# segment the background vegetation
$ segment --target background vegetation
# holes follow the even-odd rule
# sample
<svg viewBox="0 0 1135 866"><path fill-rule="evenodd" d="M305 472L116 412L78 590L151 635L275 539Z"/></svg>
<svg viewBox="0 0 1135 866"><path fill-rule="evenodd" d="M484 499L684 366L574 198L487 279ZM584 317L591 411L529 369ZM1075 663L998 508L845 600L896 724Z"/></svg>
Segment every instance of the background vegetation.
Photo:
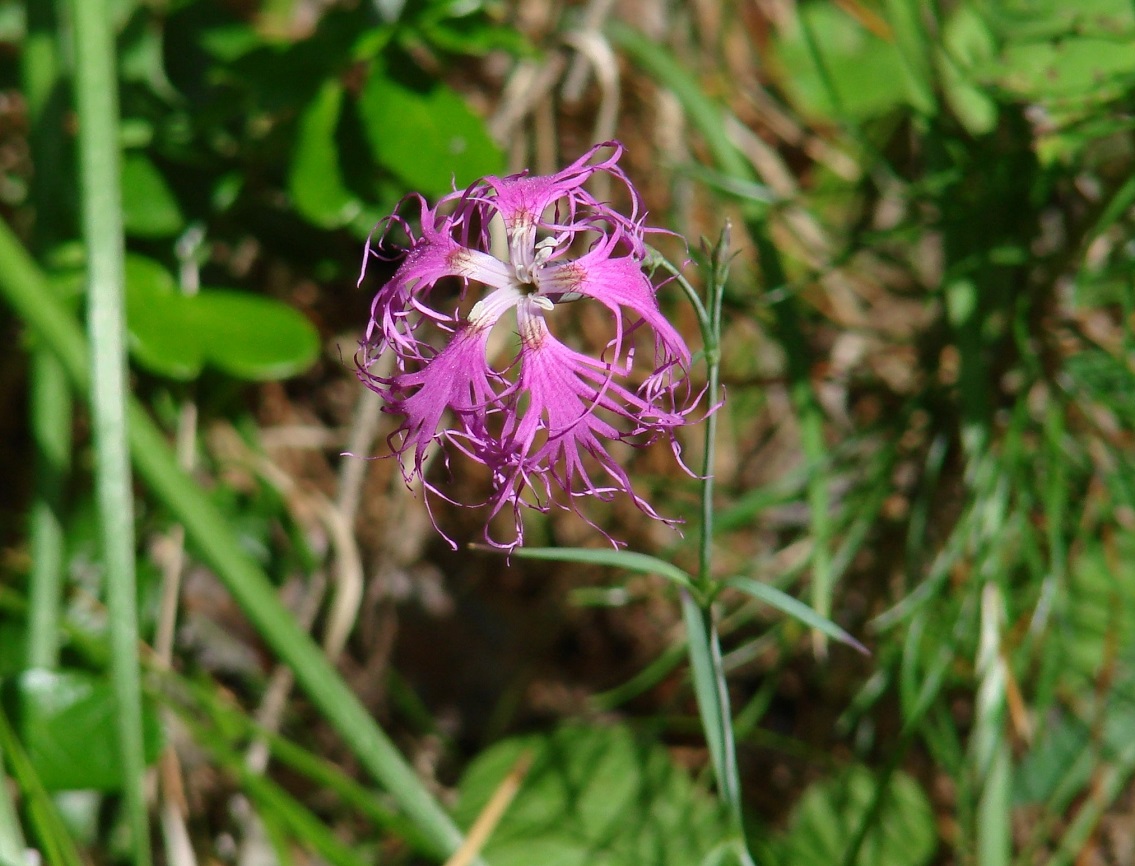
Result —
<svg viewBox="0 0 1135 866"><path fill-rule="evenodd" d="M1134 369L1135 7L1127 0L699 0L516 0L0 0L0 758L0 864L23 864L29 847L50 863L416 863L484 861L491 864L702 864L746 862L717 791L686 658L689 621L668 572L449 551L392 462L341 456L384 454L392 421L354 377L351 361L380 275L356 287L363 238L407 191L434 196L486 173L555 170L596 142L618 136L656 224L690 240L688 279L704 288L703 246L731 222L733 261L724 287L721 374L727 401L716 417L713 578L732 582L715 600L748 848L757 864L1107 864L1135 859L1135 619ZM636 481L662 512L687 517L684 539L618 502L588 512L635 551L697 569L698 482L672 470L665 449L624 455ZM529 525L536 546L604 548L585 523L557 514ZM672 282L661 301L696 346L698 321ZM480 538L477 513L438 511L454 538ZM865 657L805 624L831 619L871 649ZM474 492L485 478L456 463L451 483ZM700 428L684 444L692 466L704 455ZM806 601L814 614L795 612L772 589Z"/></svg>

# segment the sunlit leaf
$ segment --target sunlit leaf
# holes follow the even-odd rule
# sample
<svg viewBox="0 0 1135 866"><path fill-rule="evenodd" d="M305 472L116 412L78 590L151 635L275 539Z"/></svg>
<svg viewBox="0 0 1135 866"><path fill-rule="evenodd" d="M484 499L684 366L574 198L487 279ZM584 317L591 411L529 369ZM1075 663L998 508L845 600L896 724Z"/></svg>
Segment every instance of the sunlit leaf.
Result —
<svg viewBox="0 0 1135 866"><path fill-rule="evenodd" d="M995 52L995 38L984 19L970 6L962 5L948 18L943 34L943 47L940 52L939 63L945 97L954 113L972 135L980 135L992 131L998 120L997 104L984 87L979 85L975 70Z"/></svg>
<svg viewBox="0 0 1135 866"><path fill-rule="evenodd" d="M781 863L785 866L829 866L843 862L843 857L879 792L879 783L872 772L862 767L853 767L840 775L816 783L809 787L794 808L782 845ZM937 835L932 808L924 792L911 777L898 770L888 781L878 811L872 818L856 862L873 866L921 866L931 860L937 846Z"/></svg>
<svg viewBox="0 0 1135 866"><path fill-rule="evenodd" d="M340 151L335 139L344 95L342 86L337 80L331 79L324 83L316 97L301 116L296 144L289 171L289 190L297 210L305 217L321 227L330 228L345 225L359 213L361 206L357 198L347 189L340 166Z"/></svg>
<svg viewBox="0 0 1135 866"><path fill-rule="evenodd" d="M176 292L172 278L158 264L133 256L127 262L127 319L133 358L151 371L174 379L187 380L197 377L207 364L241 379L262 380L285 378L305 370L319 354L319 336L309 321L301 313L275 300L243 292L207 288L192 297Z"/></svg>
<svg viewBox="0 0 1135 866"><path fill-rule="evenodd" d="M376 65L360 96L359 108L366 136L375 160L419 192L435 195L449 190L454 182L461 187L484 175L497 173L503 168L503 155L487 133L484 122L459 95L444 85L434 82L418 87L390 77Z"/></svg>
<svg viewBox="0 0 1135 866"><path fill-rule="evenodd" d="M468 827L506 776L527 757L532 762L519 791L493 833L483 854L495 866L530 866L535 863L562 866L686 866L697 863L729 834L725 812L709 795L695 788L686 773L674 765L661 745L634 735L628 728L570 726L550 734L514 738L498 743L477 757L462 779L456 814L458 821Z"/></svg>
<svg viewBox="0 0 1135 866"><path fill-rule="evenodd" d="M893 41L886 41L868 30L834 3L797 4L794 13L775 44L775 56L781 70L783 83L801 109L811 114L832 117L844 116L861 120L880 115L912 100L901 56ZM809 27L819 55L818 62L809 45L808 32Z"/></svg>
<svg viewBox="0 0 1135 866"><path fill-rule="evenodd" d="M176 198L160 172L146 155L136 152L129 152L124 155L122 166L122 186L124 226L127 234L146 238L162 238L174 236L183 228L184 220Z"/></svg>

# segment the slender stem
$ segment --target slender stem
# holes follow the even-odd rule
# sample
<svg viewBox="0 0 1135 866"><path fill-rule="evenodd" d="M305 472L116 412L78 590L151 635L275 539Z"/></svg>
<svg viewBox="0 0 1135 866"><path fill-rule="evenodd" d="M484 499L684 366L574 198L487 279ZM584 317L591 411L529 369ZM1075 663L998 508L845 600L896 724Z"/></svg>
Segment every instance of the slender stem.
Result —
<svg viewBox="0 0 1135 866"><path fill-rule="evenodd" d="M721 320L724 291L729 269L729 249L731 237L731 226L727 220L712 255L710 266L708 328L710 338L705 345L705 357L707 369L707 398L710 411L705 426L705 439L702 478L702 514L699 543L699 563L698 578L701 586L708 589L712 583L712 559L715 477L716 436L718 415L716 409L720 402Z"/></svg>
<svg viewBox="0 0 1135 866"><path fill-rule="evenodd" d="M679 286L695 311L703 344L708 354L710 344L716 344L716 338L709 312L697 291L677 267L657 251L651 248L651 258L649 264L655 267L660 267L667 271Z"/></svg>
<svg viewBox="0 0 1135 866"><path fill-rule="evenodd" d="M704 347L707 372L707 400L710 411L705 426L699 553L698 584L703 589L702 614L708 634L708 657L712 667L711 680L719 710L718 719L721 729L722 762L718 780L730 808L738 837L742 844L745 862L752 863L745 842L741 789L736 752L736 741L716 618L713 608L713 600L718 588L712 571L713 551L717 409L721 401L720 372L721 356L722 308L730 261L731 225L726 221L710 259L708 290L708 336Z"/></svg>
<svg viewBox="0 0 1135 866"><path fill-rule="evenodd" d="M76 105L78 109L83 228L88 258L87 311L91 353L93 434L96 457L96 487L99 506L112 656L111 663L117 707L116 725L133 859L136 866L147 866L151 861L143 778L145 765L142 733L134 545L134 514L126 413L126 358L124 296L124 243L121 205L117 86L110 10L105 0L71 0L74 31Z"/></svg>
<svg viewBox="0 0 1135 866"><path fill-rule="evenodd" d="M699 544L699 564L697 576L697 589L704 594L703 603L711 602L715 589L712 578L713 503L715 490L714 473L717 414L715 410L720 402L720 341L723 298L729 270L729 250L731 238L731 225L726 221L717 245L712 251L709 269L709 304L704 303L699 294L677 267L655 251L652 262L665 270L673 277L694 309L701 333L707 372L706 400L710 411L705 423L704 452L702 472L701 518Z"/></svg>
<svg viewBox="0 0 1135 866"><path fill-rule="evenodd" d="M720 796L729 808L744 864L753 864L745 842L741 789L732 716L713 602L719 587L713 576L714 479L717 408L720 403L720 347L724 290L728 275L731 228L727 222L718 242L712 251L708 271L708 306L677 268L660 256L659 264L673 276L693 306L702 334L707 372L706 395L710 411L705 426L699 546L699 564L694 587L696 595L684 589L681 596L690 664L700 716L713 763Z"/></svg>

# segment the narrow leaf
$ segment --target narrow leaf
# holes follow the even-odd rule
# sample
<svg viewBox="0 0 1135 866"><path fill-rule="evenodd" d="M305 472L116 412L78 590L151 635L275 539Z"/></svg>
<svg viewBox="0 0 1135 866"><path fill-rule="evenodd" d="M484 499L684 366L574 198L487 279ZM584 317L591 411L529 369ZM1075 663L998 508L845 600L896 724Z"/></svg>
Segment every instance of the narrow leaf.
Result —
<svg viewBox="0 0 1135 866"><path fill-rule="evenodd" d="M851 647L864 655L870 654L866 647L846 631L828 619L819 615L809 606L780 590L756 580L739 576L725 580L725 585L738 590L771 606L834 639Z"/></svg>
<svg viewBox="0 0 1135 866"><path fill-rule="evenodd" d="M686 589L691 589L693 585L691 576L679 567L650 555L624 550L604 549L561 548L518 548L512 552L512 556L522 558L584 563L611 566L638 573L658 575ZM477 549L488 549L478 545L473 545Z"/></svg>

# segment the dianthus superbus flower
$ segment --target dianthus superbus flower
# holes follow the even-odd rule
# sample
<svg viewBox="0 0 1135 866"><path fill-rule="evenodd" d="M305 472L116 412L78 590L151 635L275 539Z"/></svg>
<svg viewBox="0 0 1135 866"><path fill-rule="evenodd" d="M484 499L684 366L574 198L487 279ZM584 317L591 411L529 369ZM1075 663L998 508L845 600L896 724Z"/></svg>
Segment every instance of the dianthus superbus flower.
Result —
<svg viewBox="0 0 1135 866"><path fill-rule="evenodd" d="M384 222L377 246L368 242L360 285L371 257L381 255L390 226L400 225L411 238L397 271L377 292L358 358L360 379L384 398L384 411L403 417L389 443L401 460L407 483L419 478L427 494L455 501L425 477L425 461L433 445L441 449L444 461L455 450L491 469L490 518L510 508L516 534L502 542L485 533L489 543L509 550L523 540L522 508L548 509L552 504L574 510L579 497L625 494L651 518L663 520L633 489L626 471L609 449L613 441L643 445L664 436L678 454L674 431L686 422L693 401L687 378L690 354L681 336L661 313L646 266L644 215L638 194L617 163L624 149L615 141L597 145L561 172L548 176L486 177L430 206L419 196L410 197L420 210L419 235L397 214ZM611 325L604 347L592 357L555 338L548 324L569 316L584 303L601 304ZM619 183L630 197L630 215L619 213L584 190L587 179L602 171ZM512 352L503 362L495 362L505 320L510 324ZM393 356L388 376L379 371L377 362L385 353Z"/></svg>

